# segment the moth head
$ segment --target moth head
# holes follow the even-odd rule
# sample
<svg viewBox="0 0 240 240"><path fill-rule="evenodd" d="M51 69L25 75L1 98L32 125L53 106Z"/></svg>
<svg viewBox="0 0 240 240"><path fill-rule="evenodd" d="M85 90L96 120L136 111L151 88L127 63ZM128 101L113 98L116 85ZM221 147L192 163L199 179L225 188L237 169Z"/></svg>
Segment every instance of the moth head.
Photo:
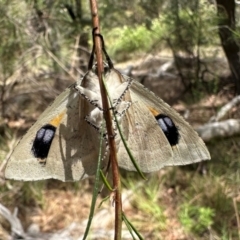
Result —
<svg viewBox="0 0 240 240"><path fill-rule="evenodd" d="M105 62L103 62L104 75L108 74L110 72L110 68L108 64ZM91 71L97 75L98 73L97 63L95 63L92 68Z"/></svg>

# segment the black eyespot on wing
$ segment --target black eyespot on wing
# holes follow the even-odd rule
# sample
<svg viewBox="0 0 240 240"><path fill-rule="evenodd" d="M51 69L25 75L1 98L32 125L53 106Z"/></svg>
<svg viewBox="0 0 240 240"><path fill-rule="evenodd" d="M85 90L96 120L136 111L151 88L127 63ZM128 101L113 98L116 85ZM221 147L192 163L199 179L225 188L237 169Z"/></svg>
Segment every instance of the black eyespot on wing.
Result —
<svg viewBox="0 0 240 240"><path fill-rule="evenodd" d="M57 128L52 125L49 124L45 125L41 128L38 131L34 140L31 150L35 158L41 159L45 159L48 155L51 144L55 134L56 129Z"/></svg>
<svg viewBox="0 0 240 240"><path fill-rule="evenodd" d="M169 142L171 146L177 145L179 141L180 137L180 135L178 129L174 123L171 118L166 115L162 114L160 114L156 116L155 117L158 123L165 135Z"/></svg>

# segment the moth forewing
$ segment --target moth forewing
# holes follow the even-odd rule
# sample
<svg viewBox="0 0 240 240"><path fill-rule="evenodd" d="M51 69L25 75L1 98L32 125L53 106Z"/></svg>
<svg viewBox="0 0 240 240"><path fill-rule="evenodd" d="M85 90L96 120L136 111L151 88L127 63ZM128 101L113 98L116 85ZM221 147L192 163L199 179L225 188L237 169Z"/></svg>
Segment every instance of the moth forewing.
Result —
<svg viewBox="0 0 240 240"><path fill-rule="evenodd" d="M99 149L98 148L98 134L92 130L91 126L87 124L84 118L88 111L92 106L85 99L81 98L73 86L67 89L56 98L52 105L47 108L32 127L29 130L19 142L7 163L5 171L5 177L10 179L30 181L52 178L58 179L64 181L76 181L87 177L91 175L95 174ZM33 154L32 149L33 143L36 139L36 133L45 125L51 122L56 122L56 131L46 158L44 160L46 164L40 164L39 159ZM61 112L63 116L60 121L55 120ZM75 84L80 84L79 82Z"/></svg>
<svg viewBox="0 0 240 240"><path fill-rule="evenodd" d="M173 153L172 158L167 159L164 165L183 165L210 159L210 155L208 150L205 144L195 131L183 118L180 114L179 114L166 103L161 99L157 97L151 92L147 89L142 86L141 84L134 81L130 89L131 96L134 102L136 100L140 102L144 105L156 109L160 113L166 114L170 117L177 127L179 131L180 138L178 144L172 147L172 151Z"/></svg>

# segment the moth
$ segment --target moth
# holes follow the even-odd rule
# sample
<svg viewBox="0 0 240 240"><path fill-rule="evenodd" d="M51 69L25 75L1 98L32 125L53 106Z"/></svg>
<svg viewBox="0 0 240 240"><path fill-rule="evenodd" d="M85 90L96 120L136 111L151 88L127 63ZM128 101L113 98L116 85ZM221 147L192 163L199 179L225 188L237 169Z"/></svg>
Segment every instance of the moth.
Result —
<svg viewBox="0 0 240 240"><path fill-rule="evenodd" d="M103 113L102 101L96 67L93 63L94 46L89 63L89 69L85 75L59 95L54 101L40 116L36 122L21 139L8 160L5 170L5 177L11 179L29 181L53 178L63 181L77 181L95 174L96 170L99 151L100 128L104 122ZM135 159L141 171L147 173L157 171L165 166L184 165L210 159L210 155L203 141L194 130L177 112L161 99L138 82L129 77L122 74L115 69L107 53L102 38L103 51L106 57L107 62L104 69L104 79L113 107L109 110L114 112L127 145ZM117 149L118 164L121 168L132 171L137 171L129 157L113 118L116 133L115 138ZM100 149L105 153L100 166L104 169L108 163L108 150L107 141L104 141Z"/></svg>

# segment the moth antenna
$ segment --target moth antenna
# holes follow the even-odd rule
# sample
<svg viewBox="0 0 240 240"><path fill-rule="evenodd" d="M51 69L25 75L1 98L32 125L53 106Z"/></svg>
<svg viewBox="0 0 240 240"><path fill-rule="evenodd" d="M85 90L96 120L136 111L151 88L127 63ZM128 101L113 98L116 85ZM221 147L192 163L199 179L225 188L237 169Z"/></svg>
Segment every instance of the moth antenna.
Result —
<svg viewBox="0 0 240 240"><path fill-rule="evenodd" d="M92 69L93 65L94 58L95 48L94 38L95 32L97 29L97 27L95 27L94 29L93 27L92 34L93 45L92 50L89 61L88 66L88 71Z"/></svg>
<svg viewBox="0 0 240 240"><path fill-rule="evenodd" d="M106 52L104 40L102 35L100 34L94 34L99 37L100 37L102 45L102 50L106 58L109 68L112 69L114 68L112 61L109 56L107 52Z"/></svg>

